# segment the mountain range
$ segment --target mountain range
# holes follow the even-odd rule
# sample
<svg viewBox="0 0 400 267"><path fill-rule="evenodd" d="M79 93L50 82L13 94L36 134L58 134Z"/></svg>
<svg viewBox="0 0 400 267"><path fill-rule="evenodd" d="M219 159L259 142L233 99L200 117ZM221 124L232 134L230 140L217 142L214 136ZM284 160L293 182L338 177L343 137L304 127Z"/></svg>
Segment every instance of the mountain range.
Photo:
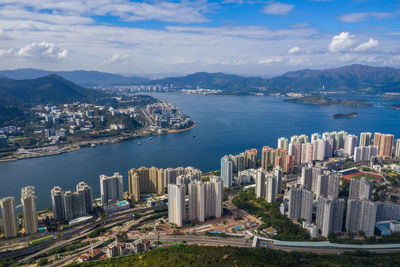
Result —
<svg viewBox="0 0 400 267"><path fill-rule="evenodd" d="M154 85L158 84L171 86L176 89L189 88L196 88L219 89L228 94L246 94L254 92L278 92L282 93L295 92L301 92L306 93L310 92L329 91L361 92L370 93L395 92L400 92L400 69L385 67L376 67L356 64L332 69L318 70L307 69L288 72L279 76L267 79L259 77L250 77L221 73L211 73L201 72L179 77L170 77L161 79L153 80L141 77L131 77L115 74L93 71L58 71L54 72L35 69L28 69L6 70L0 71L0 76L7 77L13 79L32 79L52 74L56 74L81 86L86 87L121 85Z"/></svg>
<svg viewBox="0 0 400 267"><path fill-rule="evenodd" d="M70 71L49 71L37 69L29 68L22 68L24 69L8 70L4 70L0 71L0 77L7 77L13 79L19 80L34 79L50 75L55 74L66 79L71 81L84 87L106 86L119 85L129 85L140 84L148 82L150 80L147 78L134 76L130 77L124 76L119 74L115 74L96 71L86 71L82 70Z"/></svg>

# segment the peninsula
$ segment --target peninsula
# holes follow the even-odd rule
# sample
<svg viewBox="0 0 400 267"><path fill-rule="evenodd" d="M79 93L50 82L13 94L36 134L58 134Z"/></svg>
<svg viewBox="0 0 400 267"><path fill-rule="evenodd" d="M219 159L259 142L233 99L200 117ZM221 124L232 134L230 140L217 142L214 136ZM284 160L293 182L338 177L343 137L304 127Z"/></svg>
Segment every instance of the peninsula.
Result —
<svg viewBox="0 0 400 267"><path fill-rule="evenodd" d="M297 98L292 98L286 99L283 101L294 103L307 104L323 106L338 105L342 106L361 107L370 107L373 105L366 100L360 99L342 99L325 97L317 95L307 95L309 96L305 96Z"/></svg>

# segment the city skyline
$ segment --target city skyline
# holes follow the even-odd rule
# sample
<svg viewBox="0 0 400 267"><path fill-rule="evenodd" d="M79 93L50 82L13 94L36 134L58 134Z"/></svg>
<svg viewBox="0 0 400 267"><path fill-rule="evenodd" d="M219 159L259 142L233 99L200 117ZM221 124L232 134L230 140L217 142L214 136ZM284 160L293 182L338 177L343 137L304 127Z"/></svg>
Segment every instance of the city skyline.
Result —
<svg viewBox="0 0 400 267"><path fill-rule="evenodd" d="M116 73L145 74L163 73L174 74L186 74L200 71L233 73L237 74L271 76L302 68L329 68L355 63L399 67L400 53L397 46L399 31L399 5L391 1L339 1L323 1L305 0L294 3L286 1L237 1L231 0L219 2L199 1L138 1L120 0L116 2L110 1L77 0L62 4L56 1L37 1L29 2L19 1L1 1L0 6L0 56L1 60L0 69L31 67L53 70L69 70L78 69L106 71Z"/></svg>

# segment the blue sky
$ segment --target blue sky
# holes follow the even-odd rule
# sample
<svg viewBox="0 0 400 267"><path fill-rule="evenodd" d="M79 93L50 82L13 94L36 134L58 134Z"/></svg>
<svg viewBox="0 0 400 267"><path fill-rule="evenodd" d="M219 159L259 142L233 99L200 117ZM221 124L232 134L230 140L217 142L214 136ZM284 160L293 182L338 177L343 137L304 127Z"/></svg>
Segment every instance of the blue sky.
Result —
<svg viewBox="0 0 400 267"><path fill-rule="evenodd" d="M29 67L53 70L71 70L76 69L97 70L118 73L145 74L185 74L200 71L233 73L247 75L273 76L287 71L306 68L331 68L355 63L379 66L400 67L400 1L366 0L339 1L331 0L275 1L241 0L209 1L156 1L102 0L73 0L67 1L45 0L0 0L0 69L11 69Z"/></svg>

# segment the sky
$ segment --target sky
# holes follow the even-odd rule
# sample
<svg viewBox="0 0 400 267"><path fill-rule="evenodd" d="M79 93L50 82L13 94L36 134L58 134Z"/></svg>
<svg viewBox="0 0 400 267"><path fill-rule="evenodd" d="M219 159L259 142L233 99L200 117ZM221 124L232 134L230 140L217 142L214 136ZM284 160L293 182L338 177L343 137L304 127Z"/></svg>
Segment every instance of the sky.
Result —
<svg viewBox="0 0 400 267"><path fill-rule="evenodd" d="M0 0L0 69L35 68L50 70L97 70L115 73L134 74L187 74L201 71L220 72L267 77L298 69L313 69L332 68L352 64L400 67L400 0L351 0L347 1L335 0L264 1L260 0L180 1L82 0L59 1L55 0Z"/></svg>

